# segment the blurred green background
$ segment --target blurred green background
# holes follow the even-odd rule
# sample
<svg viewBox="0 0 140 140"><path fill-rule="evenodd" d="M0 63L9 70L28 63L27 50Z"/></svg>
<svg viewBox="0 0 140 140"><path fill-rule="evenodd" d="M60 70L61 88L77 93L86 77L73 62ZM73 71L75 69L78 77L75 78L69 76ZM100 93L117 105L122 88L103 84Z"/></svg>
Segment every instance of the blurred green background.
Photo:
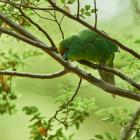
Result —
<svg viewBox="0 0 140 140"><path fill-rule="evenodd" d="M58 84L67 84L71 82L78 83L79 78L73 74L68 74L64 76L56 79L47 80L43 80L23 78L14 77L14 90L21 96L18 100L18 106L19 112L13 116L7 115L0 116L0 140L25 140L29 139L29 132L28 125L29 117L25 116L26 115L19 110L25 105L34 105L38 107L48 119L57 109L57 105L54 103L56 98L58 95ZM98 14L98 28L106 32L113 37L125 44L140 52L140 49L134 43L135 40L139 39L139 30L140 30L138 17L140 17L136 12L135 14L131 0L97 0ZM137 102L126 99L125 98L117 97L114 100L110 94L106 93L85 81L79 92L78 96L89 98L96 98L96 105L100 108L118 107L122 106L135 108L138 104ZM109 131L119 135L120 127L107 124L100 121L101 118L96 116L92 111L90 117L84 122L79 130L73 128L67 133L75 132L75 140L86 140L90 138L95 134L102 133L108 130ZM40 56L34 57L25 60L26 65L24 67L23 71L42 73L48 73L55 72L62 69L60 65L47 55ZM6 51L10 48L20 53L31 48L33 48L28 45L10 37L3 36L0 41L0 49ZM55 42L59 43L61 39L61 36L58 29L55 24L48 22L45 23L35 17L32 17L37 21L48 31L53 38ZM74 34L83 29L83 27L77 23L74 22L69 19L65 18L62 26L65 32L66 37L72 34ZM121 51L121 52L117 54L115 62L116 66L122 65L125 60L126 65L130 65L125 59L125 57L129 57L126 52ZM41 39L47 42L46 38L45 38L39 33L34 30L34 28L29 29ZM88 23L94 24L94 16L87 19ZM92 71L91 69L86 68L87 70ZM122 60L122 56L124 56L124 60ZM86 2L90 2L90 0Z"/></svg>

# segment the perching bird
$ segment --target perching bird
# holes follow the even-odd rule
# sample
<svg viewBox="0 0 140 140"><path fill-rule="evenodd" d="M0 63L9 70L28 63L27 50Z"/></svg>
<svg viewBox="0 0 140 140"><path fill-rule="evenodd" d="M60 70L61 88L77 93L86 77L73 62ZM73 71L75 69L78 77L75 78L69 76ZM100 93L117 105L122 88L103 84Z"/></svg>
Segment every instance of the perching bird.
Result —
<svg viewBox="0 0 140 140"><path fill-rule="evenodd" d="M116 53L118 51L118 47L112 42L110 40L106 39L100 35L93 31L88 29L87 29L80 31L78 35L73 35L61 41L58 48L59 52L65 60L79 61L82 60L96 63L100 65L104 65L113 68L113 63L115 55L115 51ZM114 74L107 72L106 72L102 70L98 70L99 73L102 80L110 84L115 85L115 83Z"/></svg>

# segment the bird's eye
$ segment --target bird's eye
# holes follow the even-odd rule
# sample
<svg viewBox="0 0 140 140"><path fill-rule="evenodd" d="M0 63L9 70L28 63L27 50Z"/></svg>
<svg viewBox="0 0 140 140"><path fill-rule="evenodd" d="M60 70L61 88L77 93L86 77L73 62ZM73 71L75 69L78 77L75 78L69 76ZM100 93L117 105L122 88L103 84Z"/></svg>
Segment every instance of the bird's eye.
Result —
<svg viewBox="0 0 140 140"><path fill-rule="evenodd" d="M70 48L65 48L65 50L68 50Z"/></svg>

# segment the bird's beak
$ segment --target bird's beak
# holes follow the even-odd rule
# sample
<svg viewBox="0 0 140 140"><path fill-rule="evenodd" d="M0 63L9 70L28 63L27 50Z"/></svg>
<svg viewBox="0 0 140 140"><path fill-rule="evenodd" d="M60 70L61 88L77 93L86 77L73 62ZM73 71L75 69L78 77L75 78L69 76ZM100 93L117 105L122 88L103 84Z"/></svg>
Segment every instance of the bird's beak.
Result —
<svg viewBox="0 0 140 140"><path fill-rule="evenodd" d="M67 61L66 53L62 50L59 50L59 52L63 59Z"/></svg>
<svg viewBox="0 0 140 140"><path fill-rule="evenodd" d="M65 52L62 56L63 58L63 59L67 61L67 57Z"/></svg>

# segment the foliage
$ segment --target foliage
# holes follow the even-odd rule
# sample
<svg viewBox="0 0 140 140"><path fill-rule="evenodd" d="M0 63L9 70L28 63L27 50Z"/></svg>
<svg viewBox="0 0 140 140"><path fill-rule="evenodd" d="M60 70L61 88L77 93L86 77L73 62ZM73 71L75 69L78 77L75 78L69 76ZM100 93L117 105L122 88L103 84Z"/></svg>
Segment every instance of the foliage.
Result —
<svg viewBox="0 0 140 140"><path fill-rule="evenodd" d="M131 119L133 114L133 110L130 108L119 107L117 108L102 109L98 111L97 110L96 114L102 117L102 121L106 123L112 123L112 124L120 126L121 128L125 128L128 127L129 120ZM138 140L140 137L140 120L135 124L134 128L130 128L133 129L133 133L130 139L131 140ZM111 136L108 132L106 134L105 132L105 136L109 135L108 136L107 138L109 139L110 137L110 140L115 140L120 139L115 136ZM100 135L102 136L98 135L100 136L96 138L100 139L104 139L105 140L104 136ZM124 129L120 130L123 131L123 130Z"/></svg>
<svg viewBox="0 0 140 140"><path fill-rule="evenodd" d="M17 101L18 96L13 88L14 86L12 81L13 77L13 76L4 75L0 75L0 114L4 114L7 113L12 114L16 112L16 99ZM6 52L1 52L0 55L0 70L11 70L16 71L20 69L25 65L24 60L33 56L41 55L43 53L41 53L36 50L31 50L25 51L21 54L17 53L19 52L14 52L12 49L8 49L10 50Z"/></svg>
<svg viewBox="0 0 140 140"><path fill-rule="evenodd" d="M112 134L108 132L105 132L104 135L94 135L94 138L92 139L89 140L118 140L117 136Z"/></svg>
<svg viewBox="0 0 140 140"><path fill-rule="evenodd" d="M80 9L81 15L80 16L85 19L85 16L90 16L94 13L96 13L94 12L98 10L97 9L95 10L96 9L91 9L91 5L84 5L86 6Z"/></svg>
<svg viewBox="0 0 140 140"><path fill-rule="evenodd" d="M74 86L71 82L70 84L66 85L62 85L58 86L60 87L59 91L60 95L58 97L56 101L56 103L60 104L58 111L57 109L58 114L56 114L49 119L47 118L49 117L43 117L39 111L37 107L33 106L28 107L28 106L23 107L23 111L24 111L26 115L31 116L30 123L33 123L28 127L31 129L30 132L31 136L30 138L34 140L45 140L46 138L49 140L61 139L64 140L73 140L73 138L74 134L72 134L67 137L65 135L64 130L67 130L72 127L76 127L76 129L79 129L81 124L85 121L87 117L89 117L91 110L96 109L95 100L94 98L89 100L89 99L84 98L76 97L76 99L71 101L69 105L64 106L65 103L66 105L68 101L71 100L72 97L74 93L75 84ZM61 107L62 108L61 111L59 110ZM55 128L56 124L58 126Z"/></svg>

